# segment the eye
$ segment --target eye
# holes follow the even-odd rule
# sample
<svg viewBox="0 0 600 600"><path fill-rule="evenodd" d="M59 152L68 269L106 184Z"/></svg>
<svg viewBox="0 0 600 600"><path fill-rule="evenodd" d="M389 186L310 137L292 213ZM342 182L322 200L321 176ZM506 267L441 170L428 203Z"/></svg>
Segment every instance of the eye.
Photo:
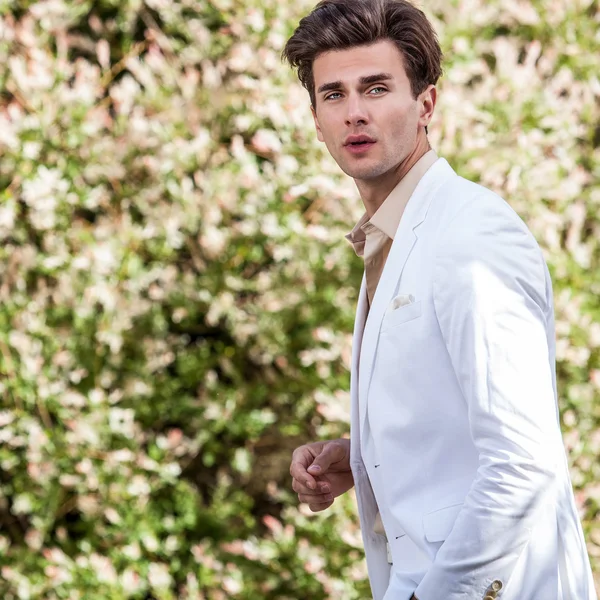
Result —
<svg viewBox="0 0 600 600"><path fill-rule="evenodd" d="M373 92L377 92L376 96L383 92L386 92L387 90L385 87L381 86L377 86L375 87L370 89L368 93L370 94Z"/></svg>
<svg viewBox="0 0 600 600"><path fill-rule="evenodd" d="M326 100L337 99L333 97L335 96L340 96L342 95L338 92L334 92L326 96L325 99Z"/></svg>

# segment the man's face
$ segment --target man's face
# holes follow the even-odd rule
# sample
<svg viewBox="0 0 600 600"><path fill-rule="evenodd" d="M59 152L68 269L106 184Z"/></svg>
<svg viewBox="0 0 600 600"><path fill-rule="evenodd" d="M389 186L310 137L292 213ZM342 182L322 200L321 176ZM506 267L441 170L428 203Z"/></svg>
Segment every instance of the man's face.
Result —
<svg viewBox="0 0 600 600"><path fill-rule="evenodd" d="M344 172L357 180L372 180L391 171L406 159L416 147L419 126L427 124L429 117L422 96L432 92L426 92L417 99L413 97L401 54L392 41L384 40L368 46L360 46L346 50L323 53L316 58L313 64L316 100L316 108L313 112L319 140L324 142L333 157Z"/></svg>

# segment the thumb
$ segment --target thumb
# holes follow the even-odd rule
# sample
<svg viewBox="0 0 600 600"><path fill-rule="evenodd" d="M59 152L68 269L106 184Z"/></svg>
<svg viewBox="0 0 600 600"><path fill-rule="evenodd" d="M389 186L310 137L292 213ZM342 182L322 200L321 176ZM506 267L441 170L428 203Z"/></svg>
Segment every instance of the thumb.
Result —
<svg viewBox="0 0 600 600"><path fill-rule="evenodd" d="M342 459L344 454L344 449L341 445L334 442L330 442L324 446L320 454L316 456L312 463L307 469L310 474L315 475L326 473L329 469L332 463L336 462Z"/></svg>

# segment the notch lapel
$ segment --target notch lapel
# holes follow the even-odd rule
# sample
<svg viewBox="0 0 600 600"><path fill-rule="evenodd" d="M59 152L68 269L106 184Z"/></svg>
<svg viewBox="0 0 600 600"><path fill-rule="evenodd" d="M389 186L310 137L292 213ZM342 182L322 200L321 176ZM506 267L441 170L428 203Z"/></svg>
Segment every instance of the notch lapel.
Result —
<svg viewBox="0 0 600 600"><path fill-rule="evenodd" d="M363 274L359 295L355 320L352 347L351 376L351 457L354 462L360 462L361 458L360 447L360 423L359 416L360 412L359 405L359 378L360 356L362 343L367 315L367 298L366 277L364 273Z"/></svg>
<svg viewBox="0 0 600 600"><path fill-rule="evenodd" d="M367 412L368 396L378 342L381 323L387 307L399 283L404 267L417 240L416 228L425 220L432 197L447 177L455 174L445 159L438 159L422 178L411 196L397 230L368 314L360 352L359 373L359 415L360 431L362 432Z"/></svg>
<svg viewBox="0 0 600 600"><path fill-rule="evenodd" d="M360 354L359 373L359 401L360 413L359 420L361 433L363 429L367 410L368 393L378 341L380 325L387 306L411 251L417 239L407 219L402 220L398 229L373 299L373 303L371 307L366 321Z"/></svg>

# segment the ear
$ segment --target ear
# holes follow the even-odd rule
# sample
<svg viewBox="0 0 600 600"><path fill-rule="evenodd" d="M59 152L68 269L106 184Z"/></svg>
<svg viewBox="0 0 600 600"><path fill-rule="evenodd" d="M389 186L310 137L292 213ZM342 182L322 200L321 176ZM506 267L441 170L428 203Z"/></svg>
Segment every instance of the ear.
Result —
<svg viewBox="0 0 600 600"><path fill-rule="evenodd" d="M419 125L424 127L428 126L433 116L437 99L437 91L434 85L430 85L418 96L419 106Z"/></svg>
<svg viewBox="0 0 600 600"><path fill-rule="evenodd" d="M320 142L324 142L324 138L321 129L319 125L318 118L317 116L315 107L311 104L311 110L317 134L317 137Z"/></svg>

